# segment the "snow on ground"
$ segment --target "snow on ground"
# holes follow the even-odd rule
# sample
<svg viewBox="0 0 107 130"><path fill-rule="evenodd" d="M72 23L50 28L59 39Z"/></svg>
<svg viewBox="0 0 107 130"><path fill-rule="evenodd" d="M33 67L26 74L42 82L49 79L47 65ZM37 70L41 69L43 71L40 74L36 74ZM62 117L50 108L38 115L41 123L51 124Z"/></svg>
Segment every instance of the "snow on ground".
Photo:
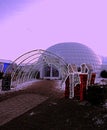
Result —
<svg viewBox="0 0 107 130"><path fill-rule="evenodd" d="M7 91L2 91L1 85L2 81L0 81L0 94L3 94L16 91L22 90L26 88L36 82L39 82L41 80L33 80L29 81L19 84L15 87L14 87Z"/></svg>
<svg viewBox="0 0 107 130"><path fill-rule="evenodd" d="M1 84L2 86L1 82L2 84L2 81L0 81L0 94L3 94L12 92L21 90L26 89L26 88L34 83L41 81L42 80L32 80L30 81L29 81L19 84L15 87L11 87L11 89L7 91L2 91ZM64 82L61 86L61 80L57 80L57 85L55 87L61 91L64 91L65 86ZM15 82L14 82L12 86L15 86Z"/></svg>
<svg viewBox="0 0 107 130"><path fill-rule="evenodd" d="M28 81L17 85L15 88L16 91L19 90L25 89L27 87L33 84L33 83L41 81L42 80L30 80L32 81Z"/></svg>

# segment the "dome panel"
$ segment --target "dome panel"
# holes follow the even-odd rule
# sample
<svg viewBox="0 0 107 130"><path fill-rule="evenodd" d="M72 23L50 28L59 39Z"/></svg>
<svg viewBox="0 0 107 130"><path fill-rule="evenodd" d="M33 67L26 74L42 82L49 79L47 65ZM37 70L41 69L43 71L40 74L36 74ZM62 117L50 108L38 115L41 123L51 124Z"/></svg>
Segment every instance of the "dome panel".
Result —
<svg viewBox="0 0 107 130"><path fill-rule="evenodd" d="M64 42L66 43L62 43L56 44L48 48L47 51L49 51L56 54L57 55L61 57L69 64L77 64L75 65L79 66L83 63L90 64L93 66L95 67L93 68L97 68L97 66L101 65L101 59L95 54L93 50L88 47L87 46L80 43L72 42Z"/></svg>

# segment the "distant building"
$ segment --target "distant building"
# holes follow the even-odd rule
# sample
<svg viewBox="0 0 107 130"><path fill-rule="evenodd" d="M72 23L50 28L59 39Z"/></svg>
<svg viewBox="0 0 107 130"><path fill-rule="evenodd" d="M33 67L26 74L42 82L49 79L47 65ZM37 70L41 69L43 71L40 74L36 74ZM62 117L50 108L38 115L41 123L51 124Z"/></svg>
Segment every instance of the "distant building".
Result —
<svg viewBox="0 0 107 130"><path fill-rule="evenodd" d="M12 62L11 60L0 59L0 72L4 72L5 74L5 72L8 67Z"/></svg>
<svg viewBox="0 0 107 130"><path fill-rule="evenodd" d="M107 57L101 56L100 56L102 61L101 70L100 69L101 73L103 70L107 71Z"/></svg>
<svg viewBox="0 0 107 130"><path fill-rule="evenodd" d="M107 57L101 56L102 64L107 65Z"/></svg>

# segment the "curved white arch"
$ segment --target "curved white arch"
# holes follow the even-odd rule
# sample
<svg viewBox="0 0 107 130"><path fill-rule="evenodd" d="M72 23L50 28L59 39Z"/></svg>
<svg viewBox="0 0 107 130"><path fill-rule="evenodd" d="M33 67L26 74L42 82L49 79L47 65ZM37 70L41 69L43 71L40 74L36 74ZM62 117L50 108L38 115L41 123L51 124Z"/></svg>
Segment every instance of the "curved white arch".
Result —
<svg viewBox="0 0 107 130"><path fill-rule="evenodd" d="M62 79L61 78L62 82L61 82L62 84L65 80L68 74L68 70L67 63L60 57L55 54L51 53L51 52L39 49L35 50L33 50L23 54L20 56L15 60L14 60L12 64L7 68L6 73L10 73L11 71L11 82L13 86L14 82L16 87L18 83L19 84L30 80L36 77L39 71L40 72L43 68L44 66L49 65L53 65L59 70L60 68L60 71ZM32 76L36 75L35 76L35 77Z"/></svg>

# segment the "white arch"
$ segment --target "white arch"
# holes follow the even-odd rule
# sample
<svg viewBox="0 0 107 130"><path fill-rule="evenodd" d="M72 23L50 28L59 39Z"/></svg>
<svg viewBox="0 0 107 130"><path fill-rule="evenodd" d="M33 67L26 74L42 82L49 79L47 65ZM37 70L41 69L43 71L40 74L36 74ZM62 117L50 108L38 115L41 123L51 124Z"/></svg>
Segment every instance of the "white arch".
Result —
<svg viewBox="0 0 107 130"><path fill-rule="evenodd" d="M15 86L20 83L21 83L31 80L33 77L34 72L35 73L35 77L38 73L38 71L40 71L44 65L48 65L52 64L53 65L59 70L59 69L62 71L60 71L62 78L62 82L61 82L62 84L65 80L68 74L68 70L67 63L60 57L55 54L51 53L51 52L39 49L35 50L33 50L23 54L24 55L19 56L16 60L14 60L12 64L7 68L6 73L6 74L11 72L11 82L13 85L14 81L16 83Z"/></svg>

